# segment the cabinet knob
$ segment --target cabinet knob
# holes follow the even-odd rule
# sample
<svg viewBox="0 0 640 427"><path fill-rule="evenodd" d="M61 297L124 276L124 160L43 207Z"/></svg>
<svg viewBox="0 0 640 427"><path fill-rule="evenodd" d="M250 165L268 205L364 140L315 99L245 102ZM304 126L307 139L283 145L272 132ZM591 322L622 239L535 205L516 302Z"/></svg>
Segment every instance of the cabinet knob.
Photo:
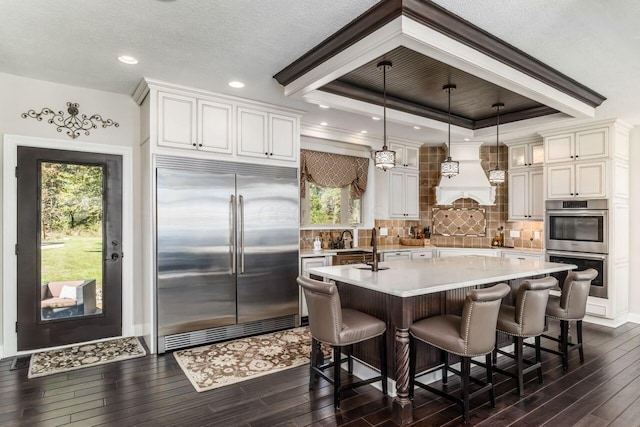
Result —
<svg viewBox="0 0 640 427"><path fill-rule="evenodd" d="M196 143L192 143L193 146L196 147Z"/></svg>
<svg viewBox="0 0 640 427"><path fill-rule="evenodd" d="M575 193L576 196L580 195L578 194L580 193Z"/></svg>
<svg viewBox="0 0 640 427"><path fill-rule="evenodd" d="M579 156L577 155L575 155L576 160Z"/></svg>
<svg viewBox="0 0 640 427"><path fill-rule="evenodd" d="M574 158L573 154L572 156L571 154L570 158Z"/></svg>
<svg viewBox="0 0 640 427"><path fill-rule="evenodd" d="M202 147L203 145L204 144L200 143L199 142L198 147Z"/></svg>
<svg viewBox="0 0 640 427"><path fill-rule="evenodd" d="M272 151L271 153L269 153L270 156L274 156L273 155Z"/></svg>
<svg viewBox="0 0 640 427"><path fill-rule="evenodd" d="M570 193L571 196L575 195L573 194L575 193Z"/></svg>
<svg viewBox="0 0 640 427"><path fill-rule="evenodd" d="M263 153L267 156L268 156L268 152Z"/></svg>

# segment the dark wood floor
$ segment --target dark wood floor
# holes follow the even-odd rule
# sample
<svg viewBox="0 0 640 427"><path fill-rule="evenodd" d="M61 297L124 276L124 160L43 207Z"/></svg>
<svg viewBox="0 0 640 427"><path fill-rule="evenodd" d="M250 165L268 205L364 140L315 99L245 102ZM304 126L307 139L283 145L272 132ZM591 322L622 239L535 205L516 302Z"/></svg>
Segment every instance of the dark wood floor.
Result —
<svg viewBox="0 0 640 427"><path fill-rule="evenodd" d="M369 386L345 393L340 411L336 415L332 406L331 387L322 382L313 392L308 390L308 367L301 367L198 394L184 375L171 354L151 356L30 380L25 369L10 371L11 359L0 361L0 426L82 426L103 425L126 426L334 426L393 426L390 417L391 398L386 398L377 390ZM473 402L470 425L495 426L640 426L640 325L628 323L616 329L585 324L586 362L581 366L574 351L568 371L563 372L555 355L544 354L544 385L532 379L525 385L525 398L518 398L513 389L513 381L497 375L497 408L490 408L483 398ZM414 402L415 426L453 426L462 424L458 408L418 388ZM449 388L456 389L456 381L449 381Z"/></svg>

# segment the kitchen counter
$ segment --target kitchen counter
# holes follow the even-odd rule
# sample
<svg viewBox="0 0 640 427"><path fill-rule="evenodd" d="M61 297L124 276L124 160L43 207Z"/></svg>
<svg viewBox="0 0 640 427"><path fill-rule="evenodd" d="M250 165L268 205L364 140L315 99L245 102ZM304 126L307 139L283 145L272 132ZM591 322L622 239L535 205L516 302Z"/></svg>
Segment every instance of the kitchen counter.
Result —
<svg viewBox="0 0 640 427"><path fill-rule="evenodd" d="M430 245L428 246L407 246L397 244L399 245L382 245L378 247L378 253L402 251L413 251L411 252L439 249L470 249L477 250L479 249L507 251L512 252L537 254L541 255L545 253L543 249L518 248L498 247L468 248L437 246ZM372 249L371 245L347 249L324 249L319 251L315 251L311 249L300 249L300 258L313 257L332 256L342 252L360 250L371 253Z"/></svg>
<svg viewBox="0 0 640 427"><path fill-rule="evenodd" d="M505 281L574 269L575 265L539 261L470 255L464 256L406 261L380 262L379 266L389 268L378 272L357 268L365 265L361 264L310 268L309 273L352 285L403 298L429 294L472 286Z"/></svg>

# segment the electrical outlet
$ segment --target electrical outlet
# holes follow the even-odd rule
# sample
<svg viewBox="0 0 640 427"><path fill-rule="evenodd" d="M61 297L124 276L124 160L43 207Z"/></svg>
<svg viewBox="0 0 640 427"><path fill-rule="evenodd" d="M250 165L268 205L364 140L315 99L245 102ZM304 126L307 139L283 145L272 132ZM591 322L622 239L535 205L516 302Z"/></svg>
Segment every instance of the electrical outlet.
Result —
<svg viewBox="0 0 640 427"><path fill-rule="evenodd" d="M540 238L540 232L538 231L534 231L534 239L535 239L539 240Z"/></svg>
<svg viewBox="0 0 640 427"><path fill-rule="evenodd" d="M385 227L381 227L379 230L380 237L381 236L387 236L388 234L388 229Z"/></svg>
<svg viewBox="0 0 640 427"><path fill-rule="evenodd" d="M518 230L510 230L509 235L512 238L520 238L520 231Z"/></svg>

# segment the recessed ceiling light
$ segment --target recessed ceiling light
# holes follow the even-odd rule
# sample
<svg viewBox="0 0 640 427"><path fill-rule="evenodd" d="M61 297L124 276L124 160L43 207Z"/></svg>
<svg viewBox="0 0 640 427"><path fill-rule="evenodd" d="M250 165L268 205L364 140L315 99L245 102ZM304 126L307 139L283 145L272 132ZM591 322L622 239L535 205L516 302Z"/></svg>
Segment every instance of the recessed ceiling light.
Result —
<svg viewBox="0 0 640 427"><path fill-rule="evenodd" d="M376 120L377 121L381 120L380 117L372 116L372 118L371 116L372 120Z"/></svg>
<svg viewBox="0 0 640 427"><path fill-rule="evenodd" d="M327 122L321 122L320 125L325 126L329 125L328 124Z"/></svg>
<svg viewBox="0 0 640 427"><path fill-rule="evenodd" d="M468 138L464 138L464 141L470 141L470 139Z"/></svg>
<svg viewBox="0 0 640 427"><path fill-rule="evenodd" d="M368 132L367 130L361 130L360 133L365 134L369 133Z"/></svg>
<svg viewBox="0 0 640 427"><path fill-rule="evenodd" d="M329 109L330 107L330 106L319 104L319 107L325 109Z"/></svg>
<svg viewBox="0 0 640 427"><path fill-rule="evenodd" d="M239 81L232 81L228 83L229 86L235 88L242 88L246 85L245 84Z"/></svg>
<svg viewBox="0 0 640 427"><path fill-rule="evenodd" d="M129 65L133 65L138 64L138 60L135 57L126 55L123 55L116 58L121 62Z"/></svg>
<svg viewBox="0 0 640 427"><path fill-rule="evenodd" d="M422 128L418 126L414 126L413 128L417 130L420 130Z"/></svg>

